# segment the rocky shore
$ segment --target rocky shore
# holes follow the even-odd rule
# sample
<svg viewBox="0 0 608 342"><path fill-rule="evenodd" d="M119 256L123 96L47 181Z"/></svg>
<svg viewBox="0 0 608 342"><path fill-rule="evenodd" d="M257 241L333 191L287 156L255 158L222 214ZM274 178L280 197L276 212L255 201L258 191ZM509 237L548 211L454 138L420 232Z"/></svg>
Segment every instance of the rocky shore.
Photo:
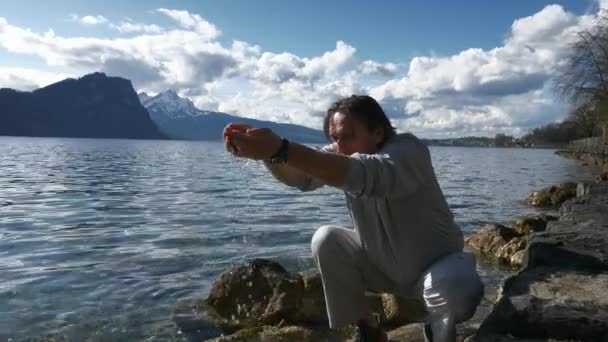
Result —
<svg viewBox="0 0 608 342"><path fill-rule="evenodd" d="M608 184L601 174L594 180L581 183L564 183L534 192L526 199L529 205L555 209L557 215L541 215L517 218L510 225L492 224L483 227L466 241L467 247L481 257L512 268L516 273L505 280L497 294L490 290L487 297L473 319L459 326L459 341L608 341ZM268 260L256 259L226 270L215 280L208 297L180 302L174 308L173 319L181 331L196 340L209 340L209 330L221 331L223 335L210 339L215 342L234 341L346 341L353 332L349 329L334 331L328 329L321 279L317 272L289 273L279 264ZM422 301L401 299L389 294L368 293L369 304L393 341L423 341L420 319L425 315ZM608 166L601 164L605 172Z"/></svg>
<svg viewBox="0 0 608 342"><path fill-rule="evenodd" d="M606 155L606 142L598 139L587 139L571 143L567 150L557 153L562 156L583 160L585 164L598 169L600 173L594 180L573 185L568 183L548 188L532 194L527 200L530 205L559 206L558 219L541 219L526 233L516 228L501 235L508 237L500 240L488 230L482 231L467 241L473 248L487 255L493 255L498 259L506 260L499 252L478 241L489 241L506 246L514 237L514 230L520 239L527 239L524 250L515 252L508 261L515 266L520 262L523 267L519 272L505 281L491 313L484 320L472 341L608 341L608 250L608 191ZM518 252L522 255L521 259L516 256Z"/></svg>
<svg viewBox="0 0 608 342"><path fill-rule="evenodd" d="M549 340L562 341L608 341L608 247L608 184L603 183L580 183L579 197L568 200L559 208L559 219L547 222L545 230L529 234L527 247L524 252L523 269L515 275L506 280L492 311L482 323L473 341Z"/></svg>

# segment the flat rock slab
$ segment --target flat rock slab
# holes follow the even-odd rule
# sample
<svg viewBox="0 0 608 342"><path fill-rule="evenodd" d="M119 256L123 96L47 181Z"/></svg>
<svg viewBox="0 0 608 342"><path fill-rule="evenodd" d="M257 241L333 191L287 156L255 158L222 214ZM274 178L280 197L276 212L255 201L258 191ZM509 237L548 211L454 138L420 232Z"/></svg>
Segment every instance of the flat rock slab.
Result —
<svg viewBox="0 0 608 342"><path fill-rule="evenodd" d="M566 340L608 341L608 298L606 290L608 289L608 274L600 274L561 272L553 268L538 268L532 271L525 271L507 280L504 287L504 292L493 311L483 323L478 333L478 339L482 340L484 335L508 334L515 337L526 338Z"/></svg>

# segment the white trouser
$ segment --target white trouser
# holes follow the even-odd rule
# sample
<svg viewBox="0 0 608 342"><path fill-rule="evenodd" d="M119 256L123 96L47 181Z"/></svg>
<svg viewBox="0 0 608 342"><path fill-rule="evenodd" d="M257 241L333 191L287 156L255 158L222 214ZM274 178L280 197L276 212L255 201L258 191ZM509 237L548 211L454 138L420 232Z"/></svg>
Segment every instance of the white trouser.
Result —
<svg viewBox="0 0 608 342"><path fill-rule="evenodd" d="M435 262L421 275L414 289L403 290L368 260L357 233L353 230L334 226L323 226L316 231L312 239L311 246L313 255L322 278L330 328L336 328L367 318L369 314L365 298L365 291L394 293L411 293L415 296L421 296L424 300L428 314L426 321L432 329L434 341L452 341L455 337L455 324L469 319L474 313L483 295L483 285L476 270L476 262L473 254L462 252L454 253L441 258Z"/></svg>

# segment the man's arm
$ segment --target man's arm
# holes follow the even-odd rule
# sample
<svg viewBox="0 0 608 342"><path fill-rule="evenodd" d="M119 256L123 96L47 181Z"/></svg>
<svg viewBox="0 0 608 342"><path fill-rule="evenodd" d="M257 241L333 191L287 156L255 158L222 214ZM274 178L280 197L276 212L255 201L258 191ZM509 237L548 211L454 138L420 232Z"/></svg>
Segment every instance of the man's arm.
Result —
<svg viewBox="0 0 608 342"><path fill-rule="evenodd" d="M281 182L289 186L295 187L303 191L310 191L315 190L325 185L325 184L312 176L288 164L272 164L264 160L264 164L274 177ZM335 152L335 144L330 144L319 148L315 148L315 150L325 152Z"/></svg>
<svg viewBox="0 0 608 342"><path fill-rule="evenodd" d="M295 181L303 174L310 178L327 185L339 188L343 183L350 166L350 158L339 154L316 150L297 143L293 142L289 144L287 167L280 171L284 179L290 181ZM277 150L281 143L279 136L267 128L254 129L247 125L235 124L229 124L224 130L224 141L227 150L240 157L261 160L267 159ZM299 172L289 172L290 168L295 169Z"/></svg>
<svg viewBox="0 0 608 342"><path fill-rule="evenodd" d="M351 160L348 156L312 149L300 144L291 142L289 145L288 158L286 166L297 171L301 174L307 175L315 179L324 184L335 187L340 187L344 184L346 176L350 167Z"/></svg>
<svg viewBox="0 0 608 342"><path fill-rule="evenodd" d="M287 164L327 185L341 189L355 197L363 196L368 197L395 197L411 195L429 180L433 173L428 148L415 140L410 142L387 147L382 153L372 154L364 154L356 153L350 156L313 150L305 146L295 143L289 144L288 159Z"/></svg>
<svg viewBox="0 0 608 342"><path fill-rule="evenodd" d="M267 161L264 161L264 164L274 177L281 182L286 185L297 188L303 191L311 191L319 188L323 186L324 184L317 181L310 176L295 168L286 164L271 164Z"/></svg>

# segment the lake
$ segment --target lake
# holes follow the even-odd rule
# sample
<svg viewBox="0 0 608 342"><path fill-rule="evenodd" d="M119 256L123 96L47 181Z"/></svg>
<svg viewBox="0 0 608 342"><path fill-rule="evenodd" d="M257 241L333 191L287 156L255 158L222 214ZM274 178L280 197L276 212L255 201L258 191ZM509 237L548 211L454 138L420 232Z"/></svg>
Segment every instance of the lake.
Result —
<svg viewBox="0 0 608 342"><path fill-rule="evenodd" d="M313 268L309 244L315 229L326 224L350 225L343 192L327 187L308 194L289 188L274 180L259 162L239 160L224 152L222 144L214 142L154 141L0 137L0 339L17 341L33 337L56 335L70 341L147 340L188 340L171 320L171 309L178 300L206 295L214 278L229 266L253 258L263 257L278 261L292 272ZM457 221L468 236L486 222L510 223L517 216L539 213L537 209L527 207L523 201L531 191L563 181L591 178L591 171L577 162L558 157L549 149L519 149L430 147L437 176ZM482 266L480 270L487 284L496 284L506 273L489 266Z"/></svg>

